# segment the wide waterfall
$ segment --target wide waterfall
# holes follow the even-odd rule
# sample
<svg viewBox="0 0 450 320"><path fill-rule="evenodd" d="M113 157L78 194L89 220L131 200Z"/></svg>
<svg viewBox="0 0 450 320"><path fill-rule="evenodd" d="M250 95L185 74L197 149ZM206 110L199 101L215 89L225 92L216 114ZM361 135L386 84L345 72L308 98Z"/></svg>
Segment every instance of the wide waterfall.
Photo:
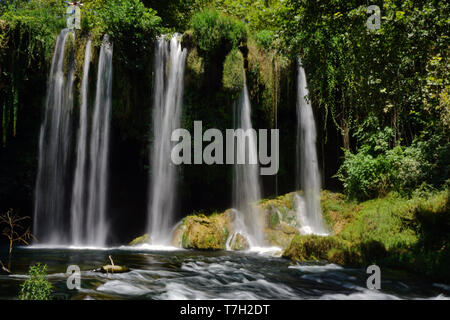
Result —
<svg viewBox="0 0 450 320"><path fill-rule="evenodd" d="M296 195L297 212L299 221L301 225L301 232L307 234L327 234L323 224L320 199L321 185L316 146L316 127L313 112L309 100L307 100L308 92L305 72L302 66L301 59L299 59L297 103L297 116L298 120L297 133L297 157L300 161L300 170L297 170L297 181L298 185L303 191L302 195Z"/></svg>
<svg viewBox="0 0 450 320"><path fill-rule="evenodd" d="M72 244L81 244L84 238L84 225L86 209L86 198L88 195L85 188L86 180L86 165L87 143L88 121L88 86L91 52L91 40L88 39L85 50L85 55L83 69L83 76L81 86L81 100L79 126L77 148L77 155L73 189L72 194L71 217L71 226Z"/></svg>
<svg viewBox="0 0 450 320"><path fill-rule="evenodd" d="M109 142L112 92L112 64L113 46L109 41L109 37L105 34L100 52L98 68L94 113L92 119L89 156L89 180L88 191L89 197L86 214L85 228L86 232L85 243L100 246L105 244L107 233L107 227L105 218L107 207Z"/></svg>
<svg viewBox="0 0 450 320"><path fill-rule="evenodd" d="M80 115L76 149L72 143L72 125L74 69L73 51L68 60L65 56L67 36L74 35L65 28L58 37L52 62L49 81L44 120L41 129L39 147L39 160L35 196L34 231L40 243L51 244L95 245L100 247L105 244L107 232L105 219L108 176L108 156L111 104L112 78L112 47L106 35L100 50L94 111L91 124L89 127L88 89L91 54L91 40L86 43L81 90ZM71 172L71 168L75 168L73 178ZM69 62L65 67L65 60Z"/></svg>
<svg viewBox="0 0 450 320"><path fill-rule="evenodd" d="M233 206L237 211L235 227L239 227L234 231L243 233L248 239L251 246L264 246L264 241L263 230L264 222L260 213L255 205L261 198L261 193L259 177L259 170L257 150L257 142L256 131L253 129L251 119L251 107L246 82L235 106L234 114L235 128L244 130L247 134L246 144L241 144L241 149L237 150L237 154L245 155L245 163L241 164L235 163L234 167L233 192Z"/></svg>
<svg viewBox="0 0 450 320"><path fill-rule="evenodd" d="M74 68L73 51L69 59L69 63L65 73L65 46L68 36L74 35L64 28L58 36L52 61L49 78L45 107L44 119L40 130L38 170L35 191L34 226L33 232L41 242L59 242L65 240L63 227L66 223L64 213L69 210L70 195L68 191L67 181L70 177L69 172L70 165L71 135L71 120L73 105L73 96Z"/></svg>
<svg viewBox="0 0 450 320"><path fill-rule="evenodd" d="M156 41L154 63L153 122L153 141L150 158L151 170L148 211L149 216L148 227L154 244L167 244L170 239L174 210L174 204L176 197L176 169L171 161L171 135L174 129L179 128L181 115L185 64L187 51L180 46L179 35L174 35L169 42L162 37Z"/></svg>

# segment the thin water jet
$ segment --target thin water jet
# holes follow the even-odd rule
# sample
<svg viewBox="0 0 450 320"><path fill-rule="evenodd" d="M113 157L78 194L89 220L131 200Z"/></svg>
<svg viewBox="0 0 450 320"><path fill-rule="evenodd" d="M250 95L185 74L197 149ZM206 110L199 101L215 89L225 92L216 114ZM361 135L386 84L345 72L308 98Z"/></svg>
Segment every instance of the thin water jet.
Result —
<svg viewBox="0 0 450 320"><path fill-rule="evenodd" d="M299 59L297 102L297 117L298 121L297 128L297 163L299 167L297 171L297 187L303 191L302 195L297 194L295 198L296 200L298 219L302 227L300 231L307 234L328 234L323 223L320 199L321 191L321 183L317 156L316 143L316 127L312 108L309 99L305 72L300 57Z"/></svg>
<svg viewBox="0 0 450 320"><path fill-rule="evenodd" d="M87 195L85 187L87 177L86 176L87 145L88 123L88 88L91 53L91 40L88 39L85 50L85 55L83 69L83 75L81 87L81 102L79 124L77 148L77 155L75 172L74 177L74 183L72 193L71 216L71 226L72 244L80 244L85 237L84 230L85 230L84 225L86 210L86 203Z"/></svg>
<svg viewBox="0 0 450 320"><path fill-rule="evenodd" d="M238 230L235 230L248 238L250 246L264 246L264 237L263 230L264 226L263 215L256 206L256 202L261 199L261 190L259 178L259 164L251 164L251 161L245 161L245 164L235 164L233 168L233 206L237 211L236 219ZM246 83L245 82L243 88L235 107L234 114L235 128L240 128L244 130L252 129L251 114L251 106ZM238 144L237 154L245 155L246 159L257 159L257 145L256 136L249 134L247 141L249 143Z"/></svg>
<svg viewBox="0 0 450 320"><path fill-rule="evenodd" d="M100 52L97 78L96 93L94 112L92 120L90 142L90 151L89 156L90 160L89 173L89 197L87 205L85 228L85 243L101 246L105 244L107 236L107 228L106 215L107 205L109 154L109 144L112 90L112 64L113 46L109 39L108 35L104 35L103 41Z"/></svg>

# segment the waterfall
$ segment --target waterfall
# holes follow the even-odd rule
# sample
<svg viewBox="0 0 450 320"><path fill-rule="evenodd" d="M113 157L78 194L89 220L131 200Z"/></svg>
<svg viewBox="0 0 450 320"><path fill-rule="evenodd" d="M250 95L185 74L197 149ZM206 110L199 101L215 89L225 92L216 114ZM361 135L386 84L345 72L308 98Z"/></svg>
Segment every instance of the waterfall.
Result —
<svg viewBox="0 0 450 320"><path fill-rule="evenodd" d="M88 129L88 89L91 52L91 39L86 43L81 90L81 101L74 173L73 178L70 171L73 167L71 160L73 149L71 141L72 123L74 69L73 51L68 60L65 56L65 45L69 30L63 29L58 37L50 71L44 119L41 127L39 145L39 159L35 193L34 232L40 242L50 244L75 244L104 245L107 233L105 219L108 176L108 148L110 125L112 78L112 47L106 35L100 50L95 103L89 140ZM65 73L65 61L69 62ZM88 140L91 146L88 151Z"/></svg>
<svg viewBox="0 0 450 320"><path fill-rule="evenodd" d="M40 130L38 167L35 191L34 223L33 232L41 242L59 242L64 241L64 227L66 223L63 215L68 209L69 194L66 181L71 178L68 175L70 165L69 158L71 143L71 118L73 106L73 94L74 70L73 51L69 57L66 74L64 69L65 55L65 46L68 35L73 35L65 28L58 36L50 70L43 122Z"/></svg>
<svg viewBox="0 0 450 320"><path fill-rule="evenodd" d="M322 219L322 215L320 199L321 184L318 163L316 145L316 127L312 109L310 103L305 97L309 95L308 91L305 72L302 66L301 59L299 59L297 107L297 116L298 120L297 133L297 157L300 161L300 170L297 170L297 180L298 186L304 191L302 196L297 194L295 198L297 206L297 211L302 233L326 234Z"/></svg>
<svg viewBox="0 0 450 320"><path fill-rule="evenodd" d="M149 202L148 206L149 224L148 228L153 242L159 244L166 244L170 241L171 226L174 222L174 204L176 196L176 169L171 161L171 135L174 129L179 128L181 115L184 79L183 80L187 51L180 46L179 35L174 35L169 43L163 38L158 39L155 46L154 69L153 136L153 144L151 149L150 160L151 169Z"/></svg>
<svg viewBox="0 0 450 320"><path fill-rule="evenodd" d="M73 189L72 194L71 221L72 244L80 244L85 235L83 233L84 227L83 223L86 210L86 196L87 196L85 188L86 178L86 161L87 141L88 119L87 115L88 109L88 84L91 54L91 40L88 39L85 50L85 55L83 69L83 75L81 87L81 101L78 136L77 149L77 155Z"/></svg>
<svg viewBox="0 0 450 320"><path fill-rule="evenodd" d="M100 51L98 69L95 101L93 118L92 118L89 157L89 167L88 192L89 198L87 204L85 227L86 234L85 243L93 245L101 246L105 244L107 235L107 227L105 217L107 208L106 205L107 198L109 142L111 109L112 79L112 62L113 46L109 41L109 37L105 34Z"/></svg>
<svg viewBox="0 0 450 320"><path fill-rule="evenodd" d="M238 164L236 160L234 167L233 192L233 206L238 211L237 218L235 225L240 226L236 232L241 232L247 237L251 246L264 246L264 240L263 229L264 225L263 216L254 204L261 198L261 194L259 178L259 171L257 151L257 142L256 131L253 129L251 119L251 107L246 82L236 104L234 113L235 128L242 129L248 133L245 145L241 143L241 147L236 153L245 155L246 160L244 164Z"/></svg>

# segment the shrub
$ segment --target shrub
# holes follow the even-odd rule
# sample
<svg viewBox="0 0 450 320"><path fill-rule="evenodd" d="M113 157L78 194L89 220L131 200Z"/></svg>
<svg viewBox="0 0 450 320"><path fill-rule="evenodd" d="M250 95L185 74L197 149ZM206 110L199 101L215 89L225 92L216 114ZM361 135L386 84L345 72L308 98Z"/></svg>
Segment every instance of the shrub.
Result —
<svg viewBox="0 0 450 320"><path fill-rule="evenodd" d="M22 300L51 300L52 286L49 281L45 279L47 268L46 264L42 265L38 263L35 265L30 267L29 272L30 278L25 281L22 285L19 297Z"/></svg>
<svg viewBox="0 0 450 320"><path fill-rule="evenodd" d="M410 194L425 178L424 168L427 166L421 150L415 147L406 147L398 146L394 148L380 153L376 155L372 155L369 146L365 145L355 154L347 150L345 152L345 159L336 176L343 183L345 191L348 197L360 200L364 200L384 195L391 191Z"/></svg>
<svg viewBox="0 0 450 320"><path fill-rule="evenodd" d="M86 18L89 22L89 28L99 28L101 32L109 35L114 43L121 61L130 68L141 68L156 37L160 32L161 18L156 15L156 11L146 7L138 0L107 0L96 2L89 8L95 12L94 15L90 14Z"/></svg>
<svg viewBox="0 0 450 320"><path fill-rule="evenodd" d="M241 42L246 42L247 36L246 27L244 23L226 15L220 14L216 9L206 9L193 16L191 23L196 43L201 53L207 56L212 56L222 51L227 52L234 48L239 46Z"/></svg>

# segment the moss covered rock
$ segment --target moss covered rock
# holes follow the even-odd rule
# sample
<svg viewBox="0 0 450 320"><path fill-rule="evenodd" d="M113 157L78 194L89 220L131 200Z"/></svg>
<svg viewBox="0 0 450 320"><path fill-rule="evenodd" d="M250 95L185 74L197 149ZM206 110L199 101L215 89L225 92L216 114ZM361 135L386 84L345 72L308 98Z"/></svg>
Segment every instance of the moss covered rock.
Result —
<svg viewBox="0 0 450 320"><path fill-rule="evenodd" d="M129 244L130 246L134 246L144 244L151 244L151 236L150 238L149 234L145 234L132 240Z"/></svg>
<svg viewBox="0 0 450 320"><path fill-rule="evenodd" d="M185 248L205 250L222 250L226 249L226 243L229 233L229 225L225 214L214 214L206 218L206 215L190 216L186 217L178 229L181 229L176 233L181 234L181 246Z"/></svg>
<svg viewBox="0 0 450 320"><path fill-rule="evenodd" d="M326 237L314 235L296 235L291 242L288 248L284 249L282 256L297 261L309 261L328 260L328 252L332 249L339 249L344 247L343 241L336 237L330 236Z"/></svg>
<svg viewBox="0 0 450 320"><path fill-rule="evenodd" d="M234 49L226 56L223 69L223 87L228 90L234 93L238 93L241 92L244 85L245 80L244 63L244 59L242 53L238 49Z"/></svg>

